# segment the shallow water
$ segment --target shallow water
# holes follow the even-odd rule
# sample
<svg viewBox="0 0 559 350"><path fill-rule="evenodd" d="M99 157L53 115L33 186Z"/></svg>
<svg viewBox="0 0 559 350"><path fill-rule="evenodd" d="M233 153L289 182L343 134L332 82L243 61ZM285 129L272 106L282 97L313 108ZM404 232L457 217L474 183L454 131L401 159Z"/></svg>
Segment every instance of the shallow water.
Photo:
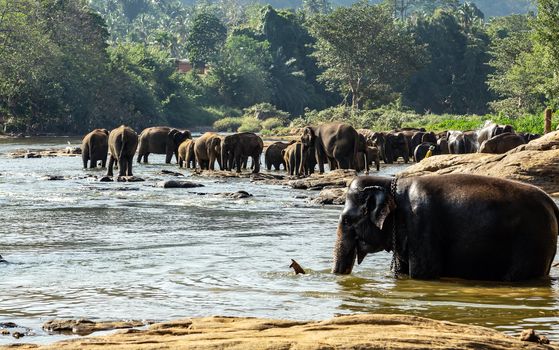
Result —
<svg viewBox="0 0 559 350"><path fill-rule="evenodd" d="M385 252L371 255L349 276L330 275L337 220L342 207L318 207L296 197L307 192L269 185L253 184L247 179L227 179L191 178L207 187L191 189L165 189L153 187L156 181L170 178L156 173L162 169L177 170L176 166L163 165L164 157L150 155L150 165L134 166L134 174L148 180L140 183L99 183L85 175L103 175L103 170L83 171L80 158L8 159L4 153L18 149L64 147L67 141L78 145L78 139L41 139L0 140L0 202L2 222L0 228L0 253L10 264L0 264L0 323L10 321L32 329L37 334L18 340L0 335L0 344L19 342L48 343L65 337L41 332L42 323L53 318L64 318L165 320L184 317L214 315L251 316L305 320L329 318L337 314L360 313L405 313L445 320L487 326L515 335L528 326L559 342L559 268L552 269L551 279L547 282L514 285L448 280L434 282L394 279L389 272L391 256ZM233 200L210 195L217 192L232 192L244 189L255 196L249 199ZM295 276L288 266L292 257L310 273ZM75 177L64 181L46 181L41 178L47 174ZM386 167L380 173L393 175L401 166Z"/></svg>

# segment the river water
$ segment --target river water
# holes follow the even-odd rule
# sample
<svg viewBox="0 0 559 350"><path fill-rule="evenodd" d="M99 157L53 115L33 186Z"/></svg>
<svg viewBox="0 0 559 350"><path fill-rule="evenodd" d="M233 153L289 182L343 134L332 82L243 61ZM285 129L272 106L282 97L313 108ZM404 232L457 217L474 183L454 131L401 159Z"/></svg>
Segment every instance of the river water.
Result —
<svg viewBox="0 0 559 350"><path fill-rule="evenodd" d="M452 280L420 281L393 278L390 273L391 256L387 253L370 254L351 276L336 276L330 273L337 220L341 210L339 206L319 207L299 198L308 192L270 185L254 184L247 179L215 179L195 177L191 179L206 186L192 189L165 189L154 187L155 182L169 178L158 174L161 169L177 170L176 165L164 165L164 156L150 155L150 165L134 165L134 174L148 181L137 183L100 183L84 175L103 175L103 170L83 170L80 157L9 159L5 153L20 149L65 147L67 140L77 146L79 139L37 139L0 140L0 253L10 264L0 264L0 323L9 321L32 329L35 335L18 340L8 336L0 336L0 345L16 342L48 343L68 337L48 334L41 330L42 323L53 318L86 318L94 320L119 320L132 319L160 321L178 318L215 315L248 316L305 320L330 318L339 314L362 313L404 313L457 322L487 326L511 334L530 327L559 342L559 269L553 267L549 281L516 285ZM211 195L218 192L233 192L244 189L255 196L248 199L233 200ZM289 267L292 257L308 271L307 275L294 275ZM44 175L61 175L73 178L65 181L45 181ZM381 174L395 174L402 166L383 166Z"/></svg>

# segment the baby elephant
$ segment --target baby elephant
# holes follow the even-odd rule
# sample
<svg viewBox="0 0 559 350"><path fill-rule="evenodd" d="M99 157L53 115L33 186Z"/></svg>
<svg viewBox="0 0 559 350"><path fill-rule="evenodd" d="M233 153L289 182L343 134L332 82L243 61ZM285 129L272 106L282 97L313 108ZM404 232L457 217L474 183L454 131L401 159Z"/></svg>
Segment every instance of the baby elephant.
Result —
<svg viewBox="0 0 559 350"><path fill-rule="evenodd" d="M109 141L110 157L107 175L109 176L113 176L113 167L115 162L118 162L119 172L119 176L133 176L132 171L132 166L133 160L138 144L138 136L132 128L123 125L112 130L109 135Z"/></svg>

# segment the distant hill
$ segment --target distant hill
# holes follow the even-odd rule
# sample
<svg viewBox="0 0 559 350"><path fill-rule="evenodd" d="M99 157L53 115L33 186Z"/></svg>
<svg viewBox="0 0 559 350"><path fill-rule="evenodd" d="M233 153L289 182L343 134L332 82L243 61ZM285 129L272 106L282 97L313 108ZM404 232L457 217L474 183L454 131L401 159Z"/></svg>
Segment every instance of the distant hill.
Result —
<svg viewBox="0 0 559 350"><path fill-rule="evenodd" d="M531 0L470 0L474 3L483 11L486 17L503 16L514 14L523 14L528 12L531 10L535 10ZM300 6L303 0L244 0L245 3L258 2L264 4L269 4L276 8L296 8ZM330 0L334 5L341 6L348 6L357 1L358 0ZM195 0L183 0L184 3L189 4L196 2ZM373 0L373 2L380 2L383 0Z"/></svg>

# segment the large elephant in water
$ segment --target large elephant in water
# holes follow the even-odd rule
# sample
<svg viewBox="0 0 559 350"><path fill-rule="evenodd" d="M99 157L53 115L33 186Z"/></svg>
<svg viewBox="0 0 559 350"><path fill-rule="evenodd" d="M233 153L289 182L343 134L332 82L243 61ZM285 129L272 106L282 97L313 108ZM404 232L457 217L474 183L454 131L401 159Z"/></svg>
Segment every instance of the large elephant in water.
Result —
<svg viewBox="0 0 559 350"><path fill-rule="evenodd" d="M397 179L377 177L359 177L353 180L348 190L345 207L339 219L338 233L334 254L333 273L350 274L356 260L360 264L367 254L384 250L393 252L393 264L395 272L419 279L435 279L441 277L449 277L482 280L516 281L533 279L547 276L556 252L559 218L559 211L554 201L545 193L534 186L508 180L483 176L458 174Z"/></svg>
<svg viewBox="0 0 559 350"><path fill-rule="evenodd" d="M137 162L140 163L143 157L144 164L148 162L148 157L150 153L161 154L165 154L166 158L165 162L169 164L174 153L177 162L178 164L178 147L185 139L193 139L189 130L181 131L167 127L151 127L143 130L140 135L139 142Z"/></svg>
<svg viewBox="0 0 559 350"><path fill-rule="evenodd" d="M317 162L319 166L319 172L324 174L324 165L326 160L331 164L333 168L346 169L355 169L355 159L357 155L358 147L358 132L351 126L346 124L334 123L320 125L316 127L305 127L301 137L301 141L303 145L303 152L310 147L314 147Z"/></svg>
<svg viewBox="0 0 559 350"><path fill-rule="evenodd" d="M245 159L252 157L253 173L260 173L260 159L263 149L263 140L254 133L246 132L226 136L222 139L221 148L222 167L226 170L232 170L233 167L236 167L236 171L240 174L242 165Z"/></svg>
<svg viewBox="0 0 559 350"><path fill-rule="evenodd" d="M391 164L395 161L401 156L406 164L409 162L409 151L408 138L401 132L392 132L385 135L384 151L385 159L385 163Z"/></svg>
<svg viewBox="0 0 559 350"><path fill-rule="evenodd" d="M115 162L118 162L119 172L119 176L132 176L132 166L133 160L138 144L138 134L131 128L123 125L118 128L112 130L109 135L109 142L110 158L107 173L108 176L113 176L113 167Z"/></svg>
<svg viewBox="0 0 559 350"><path fill-rule="evenodd" d="M81 147L83 164L84 168L88 168L88 160L89 162L90 168L96 168L99 161L101 162L101 166L104 168L106 165L107 156L108 152L108 138L109 132L105 129L95 129L89 133L83 138Z"/></svg>

